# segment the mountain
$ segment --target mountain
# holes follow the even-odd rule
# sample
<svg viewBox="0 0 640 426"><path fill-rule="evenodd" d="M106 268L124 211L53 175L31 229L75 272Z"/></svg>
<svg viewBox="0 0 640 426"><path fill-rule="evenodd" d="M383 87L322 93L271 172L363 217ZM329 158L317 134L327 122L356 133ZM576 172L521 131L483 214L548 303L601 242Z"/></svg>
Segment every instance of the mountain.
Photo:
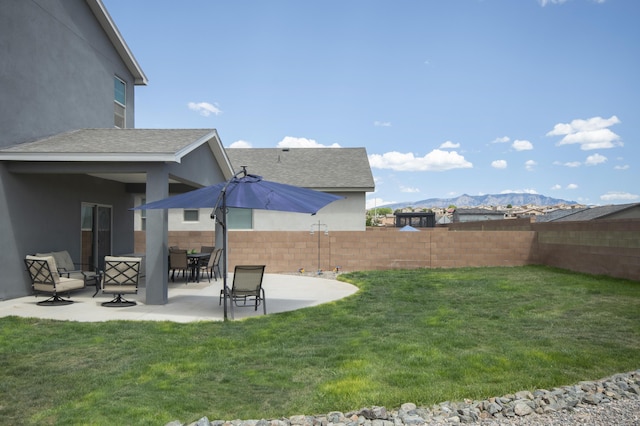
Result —
<svg viewBox="0 0 640 426"><path fill-rule="evenodd" d="M577 202L553 198L538 194L516 193L507 193L505 194L494 194L475 196L464 194L458 197L449 199L435 198L409 202L402 202L384 205L379 207L388 207L394 210L409 207L436 208L434 207L445 208L454 205L459 208L485 206L506 206L510 204L513 206L520 206L529 204L539 206L549 206L561 204L577 204Z"/></svg>

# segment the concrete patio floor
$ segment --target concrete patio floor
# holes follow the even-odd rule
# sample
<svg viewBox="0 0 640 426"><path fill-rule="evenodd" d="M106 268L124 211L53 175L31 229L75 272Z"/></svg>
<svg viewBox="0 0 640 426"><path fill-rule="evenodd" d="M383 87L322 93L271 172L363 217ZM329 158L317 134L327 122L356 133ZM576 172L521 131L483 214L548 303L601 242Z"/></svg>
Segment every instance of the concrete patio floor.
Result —
<svg viewBox="0 0 640 426"><path fill-rule="evenodd" d="M112 299L112 295L103 295L99 293L94 297L95 288L91 287L72 293L70 299L76 303L62 306L40 306L36 303L45 299L45 295L23 297L0 302L0 317L14 316L85 322L99 322L112 320L169 321L184 323L198 321L222 321L224 317L223 306L219 304L219 296L223 285L221 279L209 282L205 280L187 283L183 281L169 282L168 303L164 305L146 305L144 282L139 288L138 294L126 298L137 302L137 306L127 307L102 307L101 303ZM296 310L341 299L358 291L357 287L340 281L318 277L295 275L265 274L263 284L265 291L267 314ZM264 315L261 305L256 312L253 307L234 307L233 312L235 320ZM233 274L229 274L228 285L231 286Z"/></svg>

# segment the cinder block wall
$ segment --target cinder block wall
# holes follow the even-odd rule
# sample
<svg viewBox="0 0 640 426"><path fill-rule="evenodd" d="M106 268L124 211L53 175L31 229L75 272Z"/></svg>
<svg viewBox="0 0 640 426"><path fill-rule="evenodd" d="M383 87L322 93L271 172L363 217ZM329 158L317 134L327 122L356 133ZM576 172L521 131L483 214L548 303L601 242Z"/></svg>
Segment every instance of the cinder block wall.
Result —
<svg viewBox="0 0 640 426"><path fill-rule="evenodd" d="M625 219L621 220L579 222L532 223L532 229L537 233L536 263L594 274L599 274L623 278L627 278L640 281L640 219Z"/></svg>
<svg viewBox="0 0 640 426"><path fill-rule="evenodd" d="M425 229L418 232L401 232L396 228L369 228L364 232L340 231L325 233L264 231L230 231L229 236L229 269L238 264L265 264L270 273L290 273L302 268L308 271L331 270L339 266L342 271L418 268L434 268L500 266L517 266L531 264L543 264L581 272L640 280L640 218L614 221L539 223L504 221L485 221L479 230L458 231L446 228ZM214 245L214 232L171 231L168 244L198 250L203 245ZM144 232L136 232L136 252L144 252ZM318 245L320 245L320 262L318 262Z"/></svg>

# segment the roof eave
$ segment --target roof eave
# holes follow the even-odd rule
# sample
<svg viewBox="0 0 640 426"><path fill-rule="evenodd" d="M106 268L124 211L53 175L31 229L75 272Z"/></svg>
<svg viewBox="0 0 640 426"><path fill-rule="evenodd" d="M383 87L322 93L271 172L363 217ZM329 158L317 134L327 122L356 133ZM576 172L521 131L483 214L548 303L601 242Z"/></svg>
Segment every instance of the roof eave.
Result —
<svg viewBox="0 0 640 426"><path fill-rule="evenodd" d="M120 56L133 76L135 85L147 85L149 81L125 41L107 10L101 0L85 0Z"/></svg>
<svg viewBox="0 0 640 426"><path fill-rule="evenodd" d="M180 163L182 158L172 153L162 154L141 154L119 153L96 154L94 153L89 154L77 153L45 153L41 152L35 153L6 153L0 153L0 161L18 161L41 162L171 162Z"/></svg>
<svg viewBox="0 0 640 426"><path fill-rule="evenodd" d="M372 187L312 187L309 188L317 191L333 193L340 192L374 192L376 188Z"/></svg>

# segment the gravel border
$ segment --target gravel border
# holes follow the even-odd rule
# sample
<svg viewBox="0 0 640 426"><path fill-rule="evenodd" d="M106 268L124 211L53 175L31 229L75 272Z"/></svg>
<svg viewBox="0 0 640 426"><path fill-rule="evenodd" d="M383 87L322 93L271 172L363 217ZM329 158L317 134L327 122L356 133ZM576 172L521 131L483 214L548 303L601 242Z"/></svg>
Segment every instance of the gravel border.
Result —
<svg viewBox="0 0 640 426"><path fill-rule="evenodd" d="M497 426L518 425L523 426L554 425L590 425L597 426L622 425L626 426L640 425L640 370L618 374L596 381L584 381L574 385L550 389L539 389L532 392L526 391L480 400L448 401L429 407L418 407L412 403L405 403L397 410L388 411L385 407L363 408L357 411L347 413L331 412L325 415L298 415L287 418L265 420L222 420L210 421L206 416L189 426L410 426L462 424L472 426ZM165 426L184 426L180 421L176 420Z"/></svg>

